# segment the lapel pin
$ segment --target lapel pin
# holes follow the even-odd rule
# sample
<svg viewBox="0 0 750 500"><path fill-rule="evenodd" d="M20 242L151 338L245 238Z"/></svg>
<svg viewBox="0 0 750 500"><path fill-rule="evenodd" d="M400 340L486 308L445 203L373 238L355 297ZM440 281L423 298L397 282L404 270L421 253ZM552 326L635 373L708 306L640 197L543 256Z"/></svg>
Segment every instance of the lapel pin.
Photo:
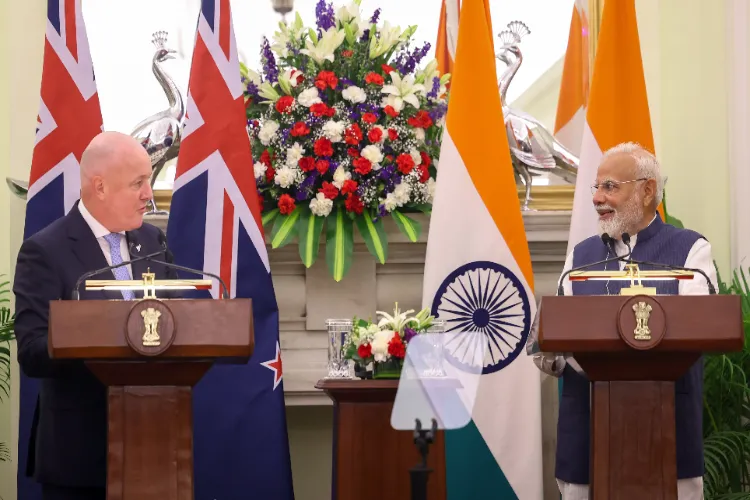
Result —
<svg viewBox="0 0 750 500"><path fill-rule="evenodd" d="M139 253L141 249L141 245L139 244L136 245L136 249Z"/></svg>

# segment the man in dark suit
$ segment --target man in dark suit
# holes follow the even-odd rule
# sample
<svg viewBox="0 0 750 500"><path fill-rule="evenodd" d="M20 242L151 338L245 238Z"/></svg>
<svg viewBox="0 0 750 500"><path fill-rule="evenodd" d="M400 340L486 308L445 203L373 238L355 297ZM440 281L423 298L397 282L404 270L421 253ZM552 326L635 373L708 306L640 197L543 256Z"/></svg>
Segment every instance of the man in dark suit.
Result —
<svg viewBox="0 0 750 500"><path fill-rule="evenodd" d="M27 376L40 379L40 392L32 425L27 473L41 483L44 500L79 499L104 499L106 490L107 438L107 408L106 387L79 361L51 359L48 353L48 317L50 300L70 300L76 282L83 273L166 249L164 234L156 227L142 221L152 194L149 180L152 171L149 156L137 141L124 134L105 132L94 138L83 154L80 165L81 181L81 198L67 214L23 242L18 255L13 289L16 300L15 330L18 344L18 363ZM148 268L160 279L176 278L175 272L153 260L138 262L96 275L89 279L139 279ZM136 299L143 294L130 291L81 291L80 298L89 300ZM155 259L164 261L165 254Z"/></svg>

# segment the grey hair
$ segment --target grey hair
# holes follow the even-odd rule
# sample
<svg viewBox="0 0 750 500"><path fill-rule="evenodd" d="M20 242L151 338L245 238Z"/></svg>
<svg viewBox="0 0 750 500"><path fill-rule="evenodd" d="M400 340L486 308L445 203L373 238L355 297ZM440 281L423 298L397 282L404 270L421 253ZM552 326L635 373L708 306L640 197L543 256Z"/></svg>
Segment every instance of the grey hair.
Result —
<svg viewBox="0 0 750 500"><path fill-rule="evenodd" d="M641 178L654 179L656 182L656 194L655 199L657 208L663 199L664 187L667 179L661 175L660 164L654 155L639 144L634 142L625 142L612 147L603 153L602 162L613 155L620 154L628 154L636 161L636 177Z"/></svg>

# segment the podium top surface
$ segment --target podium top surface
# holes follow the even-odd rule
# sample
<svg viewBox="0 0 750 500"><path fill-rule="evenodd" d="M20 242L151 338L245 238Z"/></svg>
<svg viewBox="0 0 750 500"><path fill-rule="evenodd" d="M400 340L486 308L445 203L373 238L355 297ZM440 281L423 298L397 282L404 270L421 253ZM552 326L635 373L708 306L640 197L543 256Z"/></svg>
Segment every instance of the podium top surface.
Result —
<svg viewBox="0 0 750 500"><path fill-rule="evenodd" d="M178 358L205 359L225 357L247 358L252 355L254 344L252 302L245 298L225 300L201 299L149 299L129 301L119 300L54 301L50 303L48 348L52 358L99 360L130 359L157 356L161 359Z"/></svg>
<svg viewBox="0 0 750 500"><path fill-rule="evenodd" d="M745 341L740 297L735 295L647 295L625 296L580 295L576 296L543 296L539 310L539 347L544 352L612 352L639 349L639 335L646 345L642 348L658 352L731 352L741 350Z"/></svg>

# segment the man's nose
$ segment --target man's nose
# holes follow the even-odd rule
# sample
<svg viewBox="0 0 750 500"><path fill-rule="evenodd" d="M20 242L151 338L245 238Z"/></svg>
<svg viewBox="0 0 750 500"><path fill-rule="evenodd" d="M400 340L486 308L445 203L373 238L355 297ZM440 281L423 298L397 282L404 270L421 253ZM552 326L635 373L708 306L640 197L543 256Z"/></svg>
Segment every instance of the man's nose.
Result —
<svg viewBox="0 0 750 500"><path fill-rule="evenodd" d="M594 195L592 200L595 205L604 204L606 201L606 197L603 192L600 189L595 191Z"/></svg>

